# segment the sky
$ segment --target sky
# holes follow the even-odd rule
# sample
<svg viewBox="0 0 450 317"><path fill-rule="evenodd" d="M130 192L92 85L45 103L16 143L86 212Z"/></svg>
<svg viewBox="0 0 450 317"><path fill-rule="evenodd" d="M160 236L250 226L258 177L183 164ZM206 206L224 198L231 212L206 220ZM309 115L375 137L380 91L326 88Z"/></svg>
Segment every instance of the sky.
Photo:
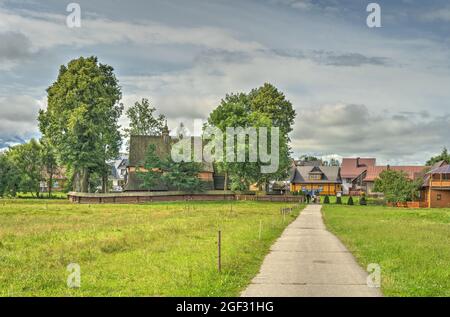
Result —
<svg viewBox="0 0 450 317"><path fill-rule="evenodd" d="M227 93L247 92L268 82L276 86L292 103L297 112L291 144L295 158L304 154L331 157L376 157L379 163L413 165L420 164L450 145L450 3L446 0L425 1L419 0L375 1L381 6L381 28L368 28L366 6L373 1L355 0L132 0L127 1L109 0L77 1L81 9L81 28L69 28L66 24L68 1L0 0L0 149L40 136L36 119L38 111L46 108L46 90L56 79L59 67L80 56L98 56L100 62L113 66L122 89L125 109L141 98L148 98L157 109L168 117L169 127L174 130L181 121L188 127L197 119L205 119ZM121 124L126 127L127 119L121 118Z"/></svg>

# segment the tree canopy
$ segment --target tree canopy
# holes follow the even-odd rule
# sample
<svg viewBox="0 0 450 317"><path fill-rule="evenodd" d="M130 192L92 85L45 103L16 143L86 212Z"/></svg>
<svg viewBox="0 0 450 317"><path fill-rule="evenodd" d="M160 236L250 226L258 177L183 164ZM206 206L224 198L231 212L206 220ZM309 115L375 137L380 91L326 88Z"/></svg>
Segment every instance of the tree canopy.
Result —
<svg viewBox="0 0 450 317"><path fill-rule="evenodd" d="M67 66L61 65L57 80L47 89L48 95L48 105L47 110L41 110L39 114L39 126L42 133L56 149L60 161L74 171L74 186L77 191L87 192L90 174L94 172L100 173L104 178L103 183L107 182L108 168L106 161L117 157L121 144L118 120L123 110L123 105L119 104L121 97L121 90L111 66L99 63L97 57L81 57L69 62Z"/></svg>
<svg viewBox="0 0 450 317"><path fill-rule="evenodd" d="M151 105L148 99L144 98L139 102L135 102L134 105L127 109L126 114L130 122L128 128L124 129L124 131L127 137L134 135L160 135L164 127L166 118L161 114L155 117L156 108Z"/></svg>
<svg viewBox="0 0 450 317"><path fill-rule="evenodd" d="M388 202L395 203L411 201L415 200L418 196L420 185L421 187L422 180L420 179L414 181L410 180L405 172L401 171L390 170L386 170L381 172L379 176L375 181L374 191L384 193L385 198Z"/></svg>
<svg viewBox="0 0 450 317"><path fill-rule="evenodd" d="M440 154L434 157L430 158L430 160L428 160L426 164L427 166L431 166L441 161L444 161L450 164L450 154L447 149L448 148L444 148Z"/></svg>
<svg viewBox="0 0 450 317"><path fill-rule="evenodd" d="M216 166L225 173L226 179L230 181L232 189L247 189L250 184L256 183L261 186L265 184L270 180L284 178L286 174L290 161L289 134L292 130L292 126L296 115L291 103L273 85L266 83L261 87L252 90L249 94L241 93L230 94L226 95L217 108L212 111L208 119L208 125L218 127L224 134L227 128L268 128L269 133L271 127L277 127L280 129L279 142L279 163L277 171L270 173L261 173L261 166L266 165L260 161L254 162L247 160L244 162L237 162L226 160L222 162L217 162ZM249 141L242 144L236 142L235 151L234 155L236 156L238 149L245 147L244 151L246 158L250 157Z"/></svg>

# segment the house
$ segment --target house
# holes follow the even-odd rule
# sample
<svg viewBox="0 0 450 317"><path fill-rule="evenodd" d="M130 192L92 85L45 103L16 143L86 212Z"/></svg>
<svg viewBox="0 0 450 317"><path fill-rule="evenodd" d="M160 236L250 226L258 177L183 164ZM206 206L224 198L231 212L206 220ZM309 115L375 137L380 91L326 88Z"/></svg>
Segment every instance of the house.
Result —
<svg viewBox="0 0 450 317"><path fill-rule="evenodd" d="M113 191L122 191L127 181L127 177L128 155L126 154L121 154L119 158L108 163L110 166L110 173L109 178L112 182L112 187Z"/></svg>
<svg viewBox="0 0 450 317"><path fill-rule="evenodd" d="M425 175L424 179L424 183L421 192L421 205L428 208L450 208L450 165L444 164L436 168L435 166Z"/></svg>
<svg viewBox="0 0 450 317"><path fill-rule="evenodd" d="M368 168L376 165L376 158L361 158L343 158L341 166L341 170L342 186L343 194L347 195L354 192L358 192L362 190L364 185L363 181L366 176Z"/></svg>
<svg viewBox="0 0 450 317"><path fill-rule="evenodd" d="M410 180L414 180L423 177L426 170L426 166L391 166L371 166L367 168L366 176L363 181L364 190L367 194L372 195L381 194L374 192L374 187L375 181L383 171L389 170L401 171L405 173Z"/></svg>
<svg viewBox="0 0 450 317"><path fill-rule="evenodd" d="M57 167L52 176L52 191L64 191L67 181L66 173L66 169L63 167ZM41 181L40 184L40 192L48 192L49 190L47 181ZM42 173L44 178L48 180L49 176L46 170L42 170L44 171Z"/></svg>
<svg viewBox="0 0 450 317"><path fill-rule="evenodd" d="M340 167L334 166L296 166L291 168L289 182L290 180L290 188L291 192L304 191L319 191L321 195L336 195L337 193L342 191L342 182L340 172Z"/></svg>
<svg viewBox="0 0 450 317"><path fill-rule="evenodd" d="M130 141L130 149L129 160L127 168L127 180L124 191L163 191L174 190L161 183L156 185L151 188L145 188L142 181L139 177L137 171L143 169L146 154L150 145L153 144L156 148L156 155L162 159L167 158L171 153L172 145L179 140L169 135L169 131L167 125L161 136L131 136ZM214 168L212 163L203 162L201 171L197 177L203 181L205 189L210 190L217 189L214 184ZM194 137L191 137L192 142L194 142Z"/></svg>

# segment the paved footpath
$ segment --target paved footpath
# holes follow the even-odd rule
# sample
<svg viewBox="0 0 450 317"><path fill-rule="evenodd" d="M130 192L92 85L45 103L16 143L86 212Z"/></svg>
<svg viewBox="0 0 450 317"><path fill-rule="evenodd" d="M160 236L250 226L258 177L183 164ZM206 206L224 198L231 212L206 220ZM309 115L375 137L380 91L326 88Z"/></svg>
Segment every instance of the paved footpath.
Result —
<svg viewBox="0 0 450 317"><path fill-rule="evenodd" d="M356 296L366 297L371 296L382 296L379 288L369 288L366 281L368 274L356 262L353 256L339 240L339 239L327 230L323 222L320 205L310 205L303 210L298 218L286 228L282 235L271 248L262 265L259 273L248 287L241 295L245 297L296 297L309 296L313 297Z"/></svg>

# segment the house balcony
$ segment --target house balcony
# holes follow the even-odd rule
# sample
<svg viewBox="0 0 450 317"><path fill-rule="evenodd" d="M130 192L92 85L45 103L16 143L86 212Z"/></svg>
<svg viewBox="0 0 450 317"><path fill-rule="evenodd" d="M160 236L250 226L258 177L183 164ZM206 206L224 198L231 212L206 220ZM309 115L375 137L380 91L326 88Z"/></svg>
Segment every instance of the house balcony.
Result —
<svg viewBox="0 0 450 317"><path fill-rule="evenodd" d="M432 188L450 188L450 180L433 180L430 185L431 185Z"/></svg>

